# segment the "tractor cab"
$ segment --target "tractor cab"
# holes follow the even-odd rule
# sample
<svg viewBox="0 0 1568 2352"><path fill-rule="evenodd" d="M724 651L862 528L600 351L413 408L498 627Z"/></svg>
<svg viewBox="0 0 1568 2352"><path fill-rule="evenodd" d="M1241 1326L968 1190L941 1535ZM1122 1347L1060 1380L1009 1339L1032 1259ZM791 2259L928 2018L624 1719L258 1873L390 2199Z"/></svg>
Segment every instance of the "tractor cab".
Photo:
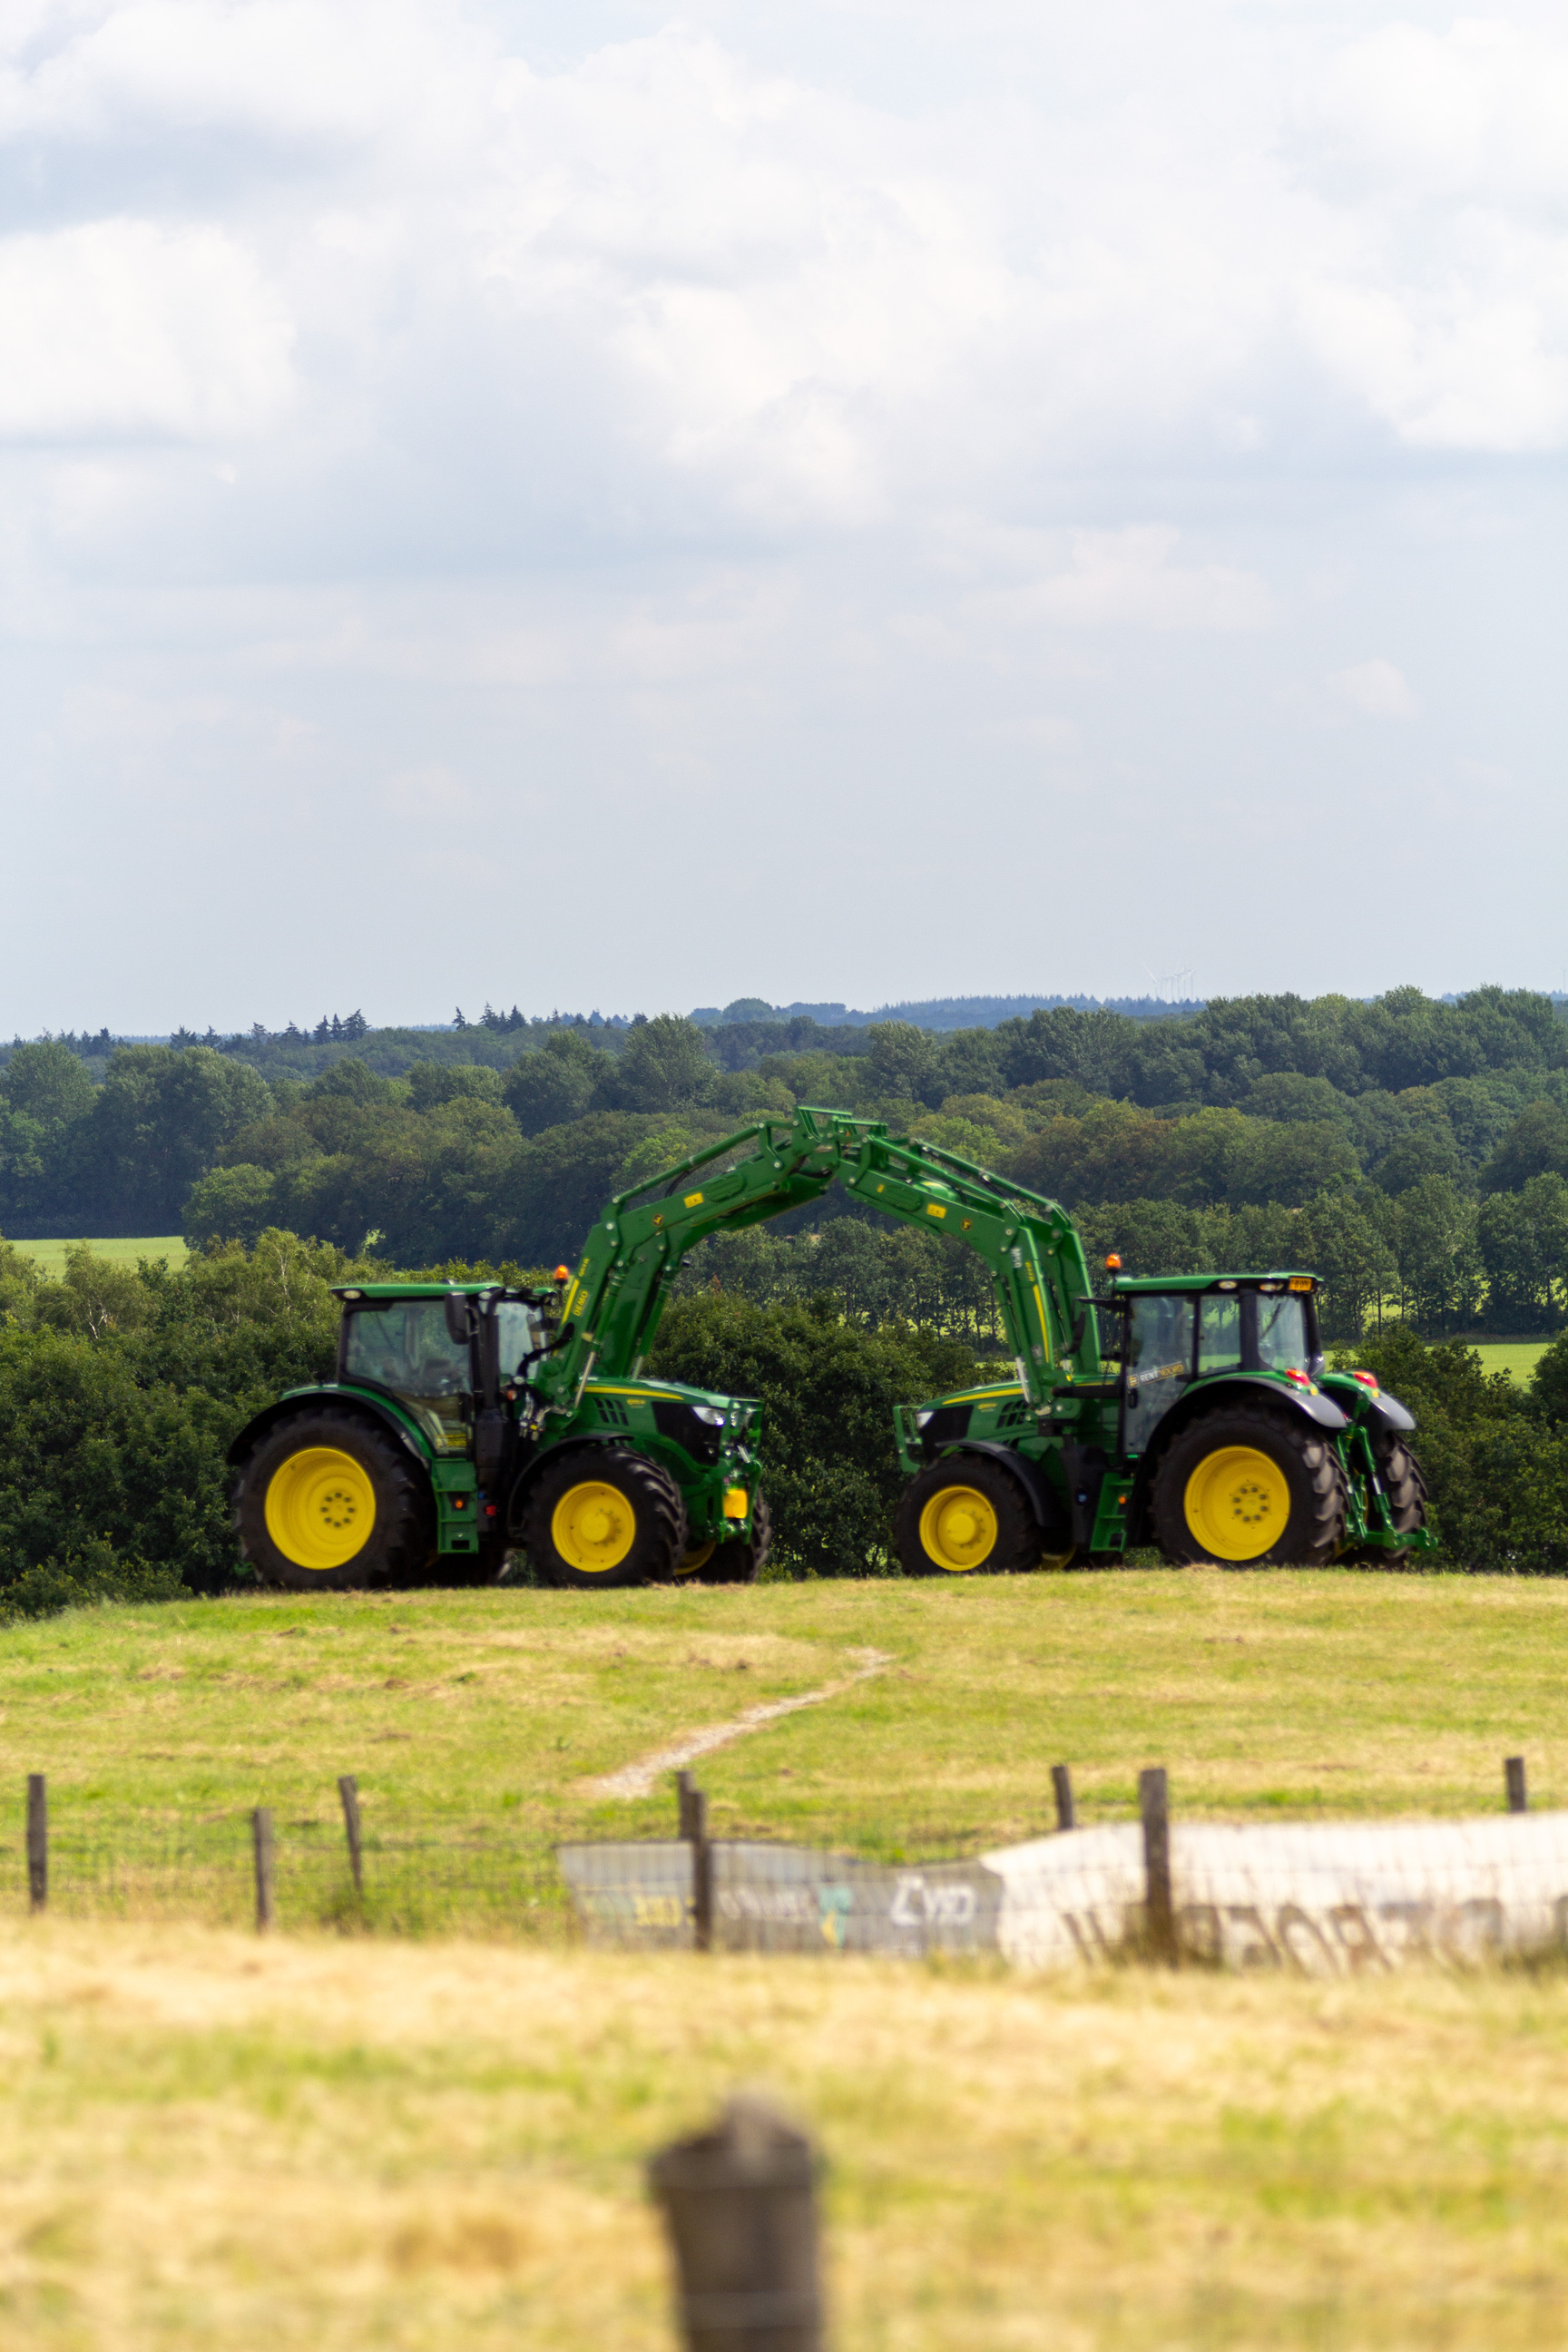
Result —
<svg viewBox="0 0 1568 2352"><path fill-rule="evenodd" d="M1316 1395L1323 1365L1316 1313L1314 1276L1299 1271L1117 1279L1111 1297L1101 1303L1101 1358L1120 1366L1122 1398L1121 1451L1131 1455L1144 1453L1160 1423L1196 1384L1226 1379L1262 1379Z"/></svg>
<svg viewBox="0 0 1568 2352"><path fill-rule="evenodd" d="M412 1413L439 1457L468 1450L475 1397L493 1407L514 1391L520 1369L549 1344L544 1311L549 1294L502 1291L494 1284L458 1290L445 1285L377 1285L340 1290L343 1307L337 1376L340 1382L388 1391Z"/></svg>

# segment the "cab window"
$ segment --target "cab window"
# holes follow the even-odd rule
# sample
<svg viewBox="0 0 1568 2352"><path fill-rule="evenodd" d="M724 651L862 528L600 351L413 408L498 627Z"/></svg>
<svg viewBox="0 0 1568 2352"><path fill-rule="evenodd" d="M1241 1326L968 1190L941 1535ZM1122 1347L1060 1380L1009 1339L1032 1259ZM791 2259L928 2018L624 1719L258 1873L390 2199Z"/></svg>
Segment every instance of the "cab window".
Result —
<svg viewBox="0 0 1568 2352"><path fill-rule="evenodd" d="M1242 1359L1241 1295L1233 1292L1204 1294L1199 1303L1198 1369L1200 1376L1240 1366Z"/></svg>
<svg viewBox="0 0 1568 2352"><path fill-rule="evenodd" d="M1257 1303L1258 1361L1262 1369L1277 1370L1310 1370L1310 1364L1305 1300L1301 1297L1286 1295L1272 1297L1259 1294Z"/></svg>
<svg viewBox="0 0 1568 2352"><path fill-rule="evenodd" d="M499 1373L503 1383L513 1378L522 1359L543 1345L545 1338L544 1320L539 1309L521 1301L502 1301L496 1309Z"/></svg>
<svg viewBox="0 0 1568 2352"><path fill-rule="evenodd" d="M1160 1419L1174 1404L1192 1371L1194 1328L1193 1304L1185 1295L1142 1295L1131 1300L1126 1339L1124 1442L1129 1451L1142 1451Z"/></svg>
<svg viewBox="0 0 1568 2352"><path fill-rule="evenodd" d="M468 1348L453 1341L447 1330L441 1298L361 1305L346 1319L342 1352L342 1378L363 1378L394 1392L414 1409L435 1444L445 1451L461 1448L468 1443L463 1402L471 1388Z"/></svg>

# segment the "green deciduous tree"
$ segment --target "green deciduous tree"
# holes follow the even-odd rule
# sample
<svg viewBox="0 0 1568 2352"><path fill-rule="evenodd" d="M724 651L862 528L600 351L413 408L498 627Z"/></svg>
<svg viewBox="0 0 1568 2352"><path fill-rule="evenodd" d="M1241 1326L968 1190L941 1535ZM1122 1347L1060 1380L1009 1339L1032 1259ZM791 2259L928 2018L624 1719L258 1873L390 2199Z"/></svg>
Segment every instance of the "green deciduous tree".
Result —
<svg viewBox="0 0 1568 2352"><path fill-rule="evenodd" d="M547 1038L540 1051L521 1056L505 1081L504 1097L524 1136L532 1136L585 1114L607 1060L604 1054L574 1032L560 1032Z"/></svg>
<svg viewBox="0 0 1568 2352"><path fill-rule="evenodd" d="M597 1097L608 1106L638 1112L658 1112L701 1103L707 1099L716 1076L715 1066L709 1055L702 1031L688 1019L668 1013L635 1021L627 1034L617 1062L608 1064L598 1086Z"/></svg>
<svg viewBox="0 0 1568 2352"><path fill-rule="evenodd" d="M265 1082L249 1067L203 1046L181 1050L142 1045L121 1049L112 1056L88 1118L74 1130L80 1141L79 1184L93 1220L89 1229L104 1234L157 1234L178 1231L190 1186L214 1165L220 1150L247 1123L267 1116L272 1102Z"/></svg>

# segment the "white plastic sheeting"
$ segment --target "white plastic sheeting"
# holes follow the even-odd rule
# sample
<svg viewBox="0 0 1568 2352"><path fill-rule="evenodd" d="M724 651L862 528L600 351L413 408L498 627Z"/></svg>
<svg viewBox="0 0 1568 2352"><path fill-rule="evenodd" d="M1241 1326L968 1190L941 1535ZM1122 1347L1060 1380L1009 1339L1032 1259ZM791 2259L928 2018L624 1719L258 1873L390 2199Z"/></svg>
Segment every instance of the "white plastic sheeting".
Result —
<svg viewBox="0 0 1568 2352"><path fill-rule="evenodd" d="M1171 1829L1173 1898L1183 1952L1231 1969L1291 1968L1324 1977L1386 1969L1415 1957L1472 1963L1489 1957L1568 1949L1568 1812L1545 1812L1449 1822L1226 1826L1174 1821ZM1142 1828L1129 1822L1069 1832L986 1853L982 1860L1005 1884L995 1930L1001 1951L1020 1965L1039 1968L1105 1960L1136 1940L1142 1923L1144 1880Z"/></svg>

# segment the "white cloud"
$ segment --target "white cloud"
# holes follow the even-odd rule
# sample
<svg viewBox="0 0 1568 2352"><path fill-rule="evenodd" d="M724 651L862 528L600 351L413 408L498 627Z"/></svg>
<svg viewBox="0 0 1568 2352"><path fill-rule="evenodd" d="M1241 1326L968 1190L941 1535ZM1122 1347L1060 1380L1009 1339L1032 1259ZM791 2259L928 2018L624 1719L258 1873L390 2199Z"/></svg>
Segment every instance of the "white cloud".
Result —
<svg viewBox="0 0 1568 2352"><path fill-rule="evenodd" d="M1255 574L1219 564L1183 564L1173 560L1181 535L1170 527L1155 526L1073 534L1071 568L1039 581L1015 600L1021 615L1073 628L1132 627L1233 631L1258 628L1270 618L1271 602L1266 584Z"/></svg>
<svg viewBox="0 0 1568 2352"><path fill-rule="evenodd" d="M787 11L696 0L673 19L621 0L16 0L0 16L0 616L29 654L0 727L0 773L43 778L26 814L50 856L95 841L147 892L213 898L198 847L249 810L312 807L325 843L357 856L367 807L384 798L384 888L430 971L459 950L416 906L418 810L453 777L499 824L495 857L570 864L582 810L593 810L598 923L574 954L668 958L764 928L733 877L787 892L831 950L909 959L880 992L962 982L954 882L1032 940L1026 848L1001 876L941 830L952 776L984 772L1001 822L1071 844L1102 794L1128 819L1125 936L1138 930L1137 861L1157 898L1211 816L1212 832L1297 822L1307 697L1407 726L1339 730L1344 777L1431 742L1517 775L1521 813L1560 767L1561 719L1530 648L1563 587L1554 465L1568 441L1568 32L1545 0L1454 24L1423 0L1334 9L1058 0L803 0ZM211 806L177 841L117 835L115 736L72 733L70 711L167 709L179 807ZM936 829L899 892L835 898L807 852L813 822L846 830L848 877L921 818ZM1089 902L1050 933L1051 985L1112 983ZM722 812L723 856L695 821L673 843L656 814L672 776ZM269 970L296 869L282 863L246 951ZM648 916L707 877L719 912L693 927ZM1423 697L1384 660L1336 669L1345 646L1399 643ZM36 992L50 942L16 930L15 985ZM332 924L302 919L299 950L320 959ZM0 1021L67 1018L27 993Z"/></svg>
<svg viewBox="0 0 1568 2352"><path fill-rule="evenodd" d="M1377 658L1337 671L1331 682L1340 696L1363 715L1379 719L1405 719L1415 716L1416 699L1400 669L1386 659Z"/></svg>
<svg viewBox="0 0 1568 2352"><path fill-rule="evenodd" d="M110 219L40 235L0 238L0 316L5 321L5 361L0 371L0 436L53 440L252 434L276 422L291 391L291 322L253 262L219 227L200 226L166 229L145 220Z"/></svg>

